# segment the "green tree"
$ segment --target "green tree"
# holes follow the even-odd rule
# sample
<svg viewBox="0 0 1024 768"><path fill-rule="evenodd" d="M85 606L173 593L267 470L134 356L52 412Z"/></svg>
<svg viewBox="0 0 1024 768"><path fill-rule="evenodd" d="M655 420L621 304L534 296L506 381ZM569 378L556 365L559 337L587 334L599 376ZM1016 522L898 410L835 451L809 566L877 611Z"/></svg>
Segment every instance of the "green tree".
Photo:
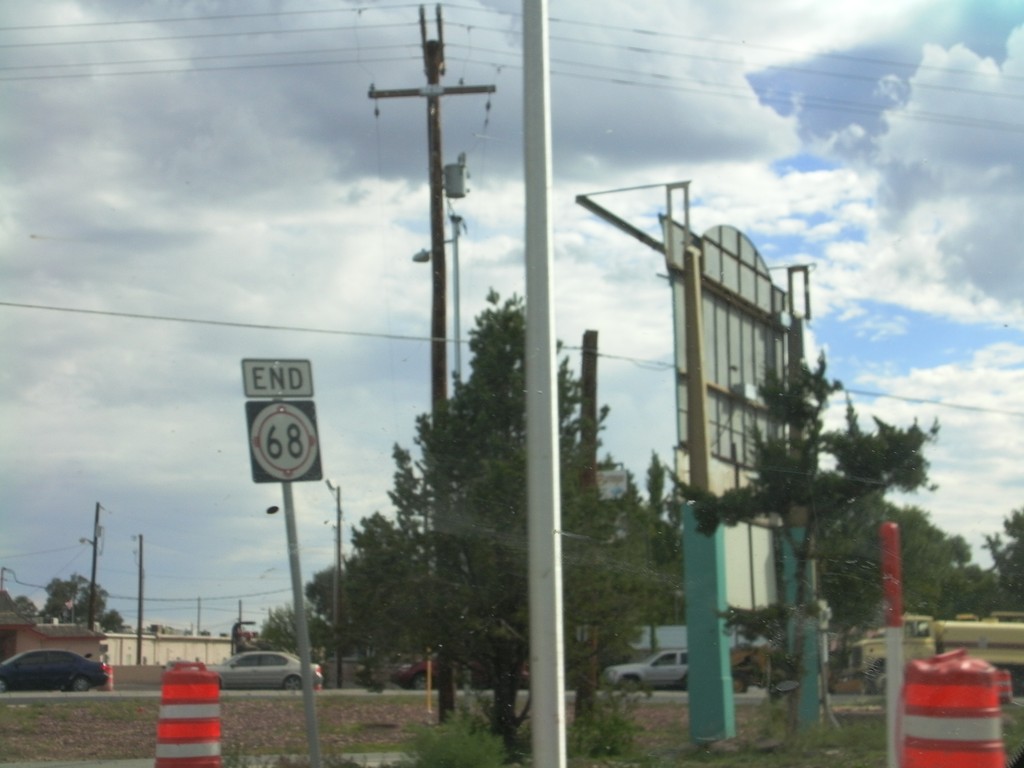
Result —
<svg viewBox="0 0 1024 768"><path fill-rule="evenodd" d="M826 430L823 417L830 397L842 389L840 384L827 378L824 356L813 370L803 364L797 374L785 382L772 377L760 391L773 422L788 427L777 435L755 435L755 471L748 486L728 491L717 498L703 493L697 508L700 532L711 533L719 525L753 520L767 513L777 514L783 522L778 533L791 556L795 575L794 596L785 612L773 612L779 624L769 636L787 637L788 664L799 679L803 672L803 643L798 641L808 621L817 613L815 592L811 589L810 566L819 560L825 538L864 523L865 510L874 510L888 490L912 491L927 485L928 464L923 447L937 437L938 425L924 431L915 423L904 430L875 418L873 431L864 431L852 405L848 403L844 428ZM790 713L790 728L795 731L797 711L795 696Z"/></svg>
<svg viewBox="0 0 1024 768"><path fill-rule="evenodd" d="M642 536L632 535L636 527L630 521L645 521L645 506L628 474L627 491L621 498L601 500L596 489L569 484L563 489L562 526L565 532L562 545L566 658L570 682L575 689L575 712L577 719L593 712L600 671L606 665L619 662L631 652L630 644L649 613L649 597L662 588L658 574L647 566L648 543ZM616 465L610 458L601 463L608 470Z"/></svg>
<svg viewBox="0 0 1024 768"><path fill-rule="evenodd" d="M969 544L960 536L950 536L932 523L929 514L917 507L891 508L887 518L899 524L902 551L903 599L905 611L949 619L963 613L987 615L999 605L998 585L994 574L973 563Z"/></svg>
<svg viewBox="0 0 1024 768"><path fill-rule="evenodd" d="M90 580L78 574L72 574L68 580L53 578L46 587L47 598L39 616L46 621L54 620L70 623L74 621L84 621L88 614L89 588ZM102 606L105 602L106 593L97 586L96 595L96 606Z"/></svg>
<svg viewBox="0 0 1024 768"><path fill-rule="evenodd" d="M830 529L820 534L817 561L820 591L832 612L830 631L839 636L842 647L830 658L835 669L848 667L846 642L858 639L866 627L879 627L883 624L880 567L879 526L884 520L899 524L901 544L904 611L949 619L961 613L987 614L999 604L995 574L971 562L970 548L962 537L949 535L933 524L928 513L915 506L900 507L874 497L863 500L856 513L835 521Z"/></svg>
<svg viewBox="0 0 1024 768"><path fill-rule="evenodd" d="M274 649L294 653L298 653L298 643L295 628L295 613L293 607L285 605L270 610L260 629L259 638L261 642Z"/></svg>
<svg viewBox="0 0 1024 768"><path fill-rule="evenodd" d="M646 552L654 583L650 595L647 620L649 625L682 623L685 615L685 602L681 593L681 584L683 571L682 522L682 510L679 504L675 503L669 491L669 471L656 454L652 454L647 473L647 501L645 508L649 526Z"/></svg>
<svg viewBox="0 0 1024 768"><path fill-rule="evenodd" d="M39 618L44 621L56 620L70 623L85 624L88 619L90 588L90 580L79 574L72 574L68 580L53 578L46 587L47 599L43 608L39 613ZM106 610L107 592L98 583L96 587L95 610L96 624L101 631L118 632L124 628L124 620L117 610Z"/></svg>
<svg viewBox="0 0 1024 768"><path fill-rule="evenodd" d="M415 488L405 488L403 492L391 491L396 503L396 517L388 518L377 512L352 528L352 554L346 561L348 623L353 643L368 653L371 664L379 664L395 655L423 655L433 639L423 626L428 620L424 613L433 602L434 579L430 569L422 518L417 516L406 502L408 493L415 493ZM411 481L416 484L409 452L396 446L393 453L398 469L395 474L396 487Z"/></svg>
<svg viewBox="0 0 1024 768"><path fill-rule="evenodd" d="M29 619L34 619L39 616L39 608L32 600L25 596L16 596L14 600L16 611L23 617Z"/></svg>
<svg viewBox="0 0 1024 768"><path fill-rule="evenodd" d="M315 573L313 577L305 586L305 595L309 612L308 624L311 644L314 648L323 649L323 658L328 659L335 657L336 649L340 646L343 655L350 651L346 629L347 618L345 608L347 601L344 596L346 588L344 572L340 573L338 585L342 610L339 628L335 629L334 586L334 578L335 570L332 566Z"/></svg>
<svg viewBox="0 0 1024 768"><path fill-rule="evenodd" d="M482 665L494 688L491 728L512 749L527 711L517 708L517 692L529 649L526 532L525 366L525 315L522 299L501 300L493 291L470 336L471 376L456 382L453 397L416 421L416 442L421 457L416 461L409 450L396 446L394 484L389 496L396 511L393 518L375 514L353 530L353 553L347 564L353 635L380 655L423 652L427 648L446 654L451 660ZM563 519L568 580L580 596L566 598L567 625L577 629L601 624L597 651L590 640L580 640L579 654L570 652L570 680L577 676L575 665L592 665L600 655L600 642L620 643L633 614L625 605L620 618L597 603L606 590L596 588L599 581L608 585L629 569L612 567L623 545L616 540L617 516L631 501L605 507L594 489L583 489L579 479L588 460L579 412L580 388L563 359L558 369L560 450L562 465ZM584 587L595 587L583 597Z"/></svg>
<svg viewBox="0 0 1024 768"><path fill-rule="evenodd" d="M1000 592L1001 610L1024 610L1024 507L1010 513L1003 523L1003 530L1006 540L999 533L986 537L986 547L989 551L995 564Z"/></svg>

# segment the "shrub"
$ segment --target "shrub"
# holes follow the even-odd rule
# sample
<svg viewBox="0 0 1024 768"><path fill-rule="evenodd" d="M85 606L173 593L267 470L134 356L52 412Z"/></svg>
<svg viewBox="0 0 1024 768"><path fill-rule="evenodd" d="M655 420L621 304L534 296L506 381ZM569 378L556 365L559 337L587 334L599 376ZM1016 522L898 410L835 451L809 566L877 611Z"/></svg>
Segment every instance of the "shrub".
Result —
<svg viewBox="0 0 1024 768"><path fill-rule="evenodd" d="M622 692L613 692L608 695L597 697L594 701L592 710L572 723L568 736L568 747L570 755L578 757L608 757L629 754L633 749L636 736L640 729L634 720L635 696Z"/></svg>
<svg viewBox="0 0 1024 768"><path fill-rule="evenodd" d="M506 756L501 739L493 735L476 720L464 713L456 713L445 724L419 729L411 744L412 762L406 763L407 768L501 768Z"/></svg>

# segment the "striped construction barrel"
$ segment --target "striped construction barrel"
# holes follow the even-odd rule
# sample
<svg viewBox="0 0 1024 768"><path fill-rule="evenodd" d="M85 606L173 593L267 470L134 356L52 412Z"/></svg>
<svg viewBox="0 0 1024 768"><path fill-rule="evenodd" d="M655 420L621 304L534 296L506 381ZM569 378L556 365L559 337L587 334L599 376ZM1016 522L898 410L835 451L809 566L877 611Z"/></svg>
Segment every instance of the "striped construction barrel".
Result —
<svg viewBox="0 0 1024 768"><path fill-rule="evenodd" d="M221 729L219 703L219 679L216 674L207 670L204 664L196 662L178 662L163 672L161 703L157 735L155 768L220 768L222 764L220 747Z"/></svg>
<svg viewBox="0 0 1024 768"><path fill-rule="evenodd" d="M1004 768L1005 756L1001 732L1001 713L996 669L985 661L969 657L964 649L960 649L927 659L913 660L906 665L903 701L902 736L903 753L902 768Z"/></svg>

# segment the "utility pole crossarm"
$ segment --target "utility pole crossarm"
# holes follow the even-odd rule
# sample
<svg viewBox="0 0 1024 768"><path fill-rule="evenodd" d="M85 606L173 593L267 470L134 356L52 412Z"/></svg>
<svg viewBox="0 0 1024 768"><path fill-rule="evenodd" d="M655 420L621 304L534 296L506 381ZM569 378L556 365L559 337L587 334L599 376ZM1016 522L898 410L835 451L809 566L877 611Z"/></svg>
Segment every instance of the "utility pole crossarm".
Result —
<svg viewBox="0 0 1024 768"><path fill-rule="evenodd" d="M372 86L368 92L368 97L374 99L422 96L427 97L449 95L492 93L496 92L496 86L492 85L452 86L428 85L418 88L412 88L379 90Z"/></svg>

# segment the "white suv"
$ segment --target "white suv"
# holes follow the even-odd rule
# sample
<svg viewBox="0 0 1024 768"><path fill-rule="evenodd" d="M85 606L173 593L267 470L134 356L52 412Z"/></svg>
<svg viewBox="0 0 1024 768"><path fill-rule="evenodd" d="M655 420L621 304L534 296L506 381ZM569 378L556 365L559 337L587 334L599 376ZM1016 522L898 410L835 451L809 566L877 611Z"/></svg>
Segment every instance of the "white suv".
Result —
<svg viewBox="0 0 1024 768"><path fill-rule="evenodd" d="M641 662L607 667L604 671L605 680L612 685L642 685L654 688L678 688L686 691L687 685L688 659L687 651L683 649L674 649L659 651Z"/></svg>

